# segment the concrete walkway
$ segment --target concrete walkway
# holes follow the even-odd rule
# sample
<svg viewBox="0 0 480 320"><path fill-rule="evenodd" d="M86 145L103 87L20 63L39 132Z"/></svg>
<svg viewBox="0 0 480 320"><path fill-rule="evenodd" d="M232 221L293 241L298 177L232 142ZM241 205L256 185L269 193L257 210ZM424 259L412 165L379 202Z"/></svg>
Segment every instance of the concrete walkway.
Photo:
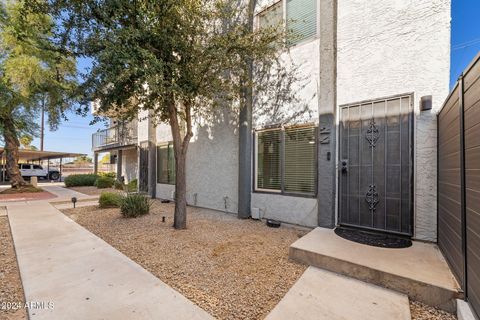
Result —
<svg viewBox="0 0 480 320"><path fill-rule="evenodd" d="M266 320L288 320L292 319L301 320L384 320L388 319L403 320L411 320L408 296L396 292L314 267L309 267L281 301L266 318Z"/></svg>
<svg viewBox="0 0 480 320"><path fill-rule="evenodd" d="M210 315L108 244L68 218L46 201L39 201L32 203L24 203L6 204L26 300L38 304L29 309L30 319L90 319L213 319ZM68 198L73 193L51 187L43 187L47 190Z"/></svg>

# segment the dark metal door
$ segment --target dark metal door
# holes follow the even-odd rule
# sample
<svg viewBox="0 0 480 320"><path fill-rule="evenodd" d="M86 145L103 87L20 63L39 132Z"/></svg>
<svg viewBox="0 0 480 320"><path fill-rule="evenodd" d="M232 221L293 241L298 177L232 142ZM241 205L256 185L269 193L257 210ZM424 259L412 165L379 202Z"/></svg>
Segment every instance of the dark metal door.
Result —
<svg viewBox="0 0 480 320"><path fill-rule="evenodd" d="M340 106L340 151L339 156L340 162L339 185L339 221L341 225L353 226L408 235L412 235L413 219L413 128L412 95L402 95L393 97Z"/></svg>
<svg viewBox="0 0 480 320"><path fill-rule="evenodd" d="M143 142L140 144L139 151L139 191L142 192L148 192L148 172L149 146L148 142Z"/></svg>

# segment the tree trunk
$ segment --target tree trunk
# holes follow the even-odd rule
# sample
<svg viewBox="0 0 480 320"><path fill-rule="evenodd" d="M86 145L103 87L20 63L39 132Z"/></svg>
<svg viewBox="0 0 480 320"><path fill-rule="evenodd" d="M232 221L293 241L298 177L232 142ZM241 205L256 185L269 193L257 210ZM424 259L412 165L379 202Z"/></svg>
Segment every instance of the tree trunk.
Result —
<svg viewBox="0 0 480 320"><path fill-rule="evenodd" d="M186 158L182 151L179 156L176 156L176 173L175 196L175 201L174 224L174 229L186 229L187 225L187 212L186 189Z"/></svg>
<svg viewBox="0 0 480 320"><path fill-rule="evenodd" d="M176 174L175 189L175 200L174 223L174 229L186 229L187 225L187 211L186 188L186 159L188 147L190 140L193 135L192 133L191 116L191 110L189 105L185 105L186 133L182 140L181 130L178 118L178 112L174 102L169 105L169 119L173 140L175 160L175 170Z"/></svg>
<svg viewBox="0 0 480 320"><path fill-rule="evenodd" d="M18 189L24 186L28 185L25 181L21 175L18 165L19 155L18 150L20 145L13 120L10 116L5 117L7 118L2 119L4 123L4 138L5 142L6 164L6 171L9 177L12 188L16 188Z"/></svg>

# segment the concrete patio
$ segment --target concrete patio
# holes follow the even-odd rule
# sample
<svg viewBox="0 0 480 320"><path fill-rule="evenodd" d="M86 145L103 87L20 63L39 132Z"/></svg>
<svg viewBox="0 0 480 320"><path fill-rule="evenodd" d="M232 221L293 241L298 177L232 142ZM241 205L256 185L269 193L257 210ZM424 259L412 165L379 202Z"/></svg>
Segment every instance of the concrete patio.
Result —
<svg viewBox="0 0 480 320"><path fill-rule="evenodd" d="M317 228L291 245L289 254L291 259L300 262L383 287L405 294L414 299L450 312L455 312L456 308L455 299L461 298L463 294L446 261L436 245L415 241L411 247L402 249L388 249L369 246L346 240L338 236L331 229Z"/></svg>

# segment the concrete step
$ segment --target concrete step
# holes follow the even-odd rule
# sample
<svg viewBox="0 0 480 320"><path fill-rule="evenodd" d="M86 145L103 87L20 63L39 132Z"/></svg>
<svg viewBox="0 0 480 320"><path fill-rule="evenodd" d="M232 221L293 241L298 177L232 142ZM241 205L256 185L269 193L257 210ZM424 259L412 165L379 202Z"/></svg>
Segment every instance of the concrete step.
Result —
<svg viewBox="0 0 480 320"><path fill-rule="evenodd" d="M369 246L349 241L338 236L331 229L317 228L291 245L289 254L290 258L296 261L344 275L376 285L391 289L407 295L411 298L450 312L455 312L456 308L455 299L463 297L463 293L452 273L443 256L436 245L432 244L414 241L413 245L409 248L399 249L391 249Z"/></svg>
<svg viewBox="0 0 480 320"><path fill-rule="evenodd" d="M265 319L272 320L290 319L305 320L313 319L318 320L383 320L387 319L404 320L411 320L408 296L387 289L314 267L309 267L302 276L288 292L285 296Z"/></svg>

